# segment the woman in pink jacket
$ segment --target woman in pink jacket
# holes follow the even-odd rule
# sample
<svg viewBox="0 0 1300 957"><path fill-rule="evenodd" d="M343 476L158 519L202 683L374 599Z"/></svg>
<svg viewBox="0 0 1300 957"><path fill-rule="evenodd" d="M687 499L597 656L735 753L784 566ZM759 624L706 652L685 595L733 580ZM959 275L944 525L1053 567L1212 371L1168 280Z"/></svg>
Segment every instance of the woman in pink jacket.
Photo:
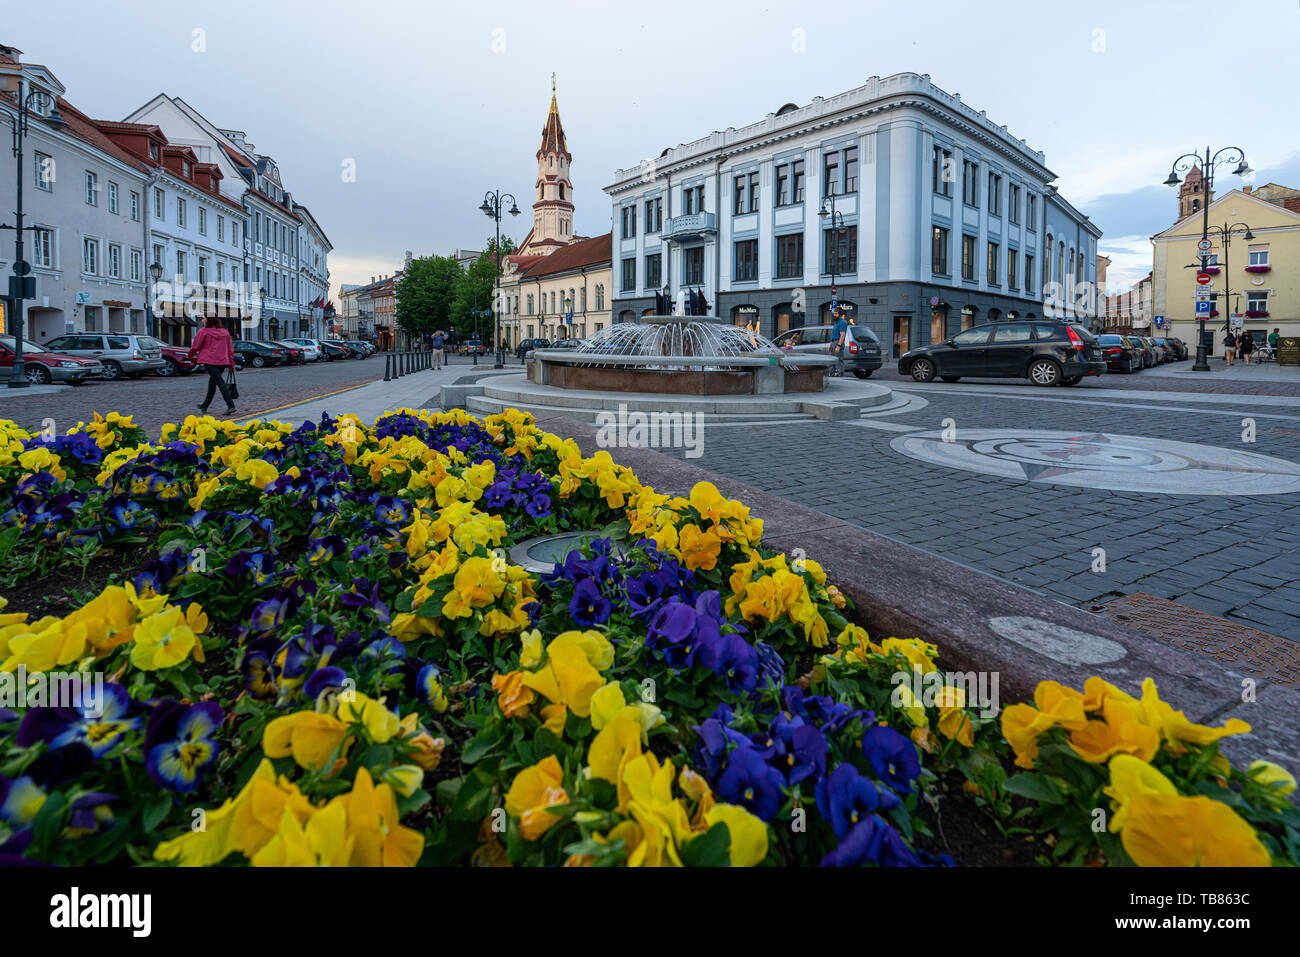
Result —
<svg viewBox="0 0 1300 957"><path fill-rule="evenodd" d="M227 405L226 414L232 414L236 411L224 378L226 368L234 365L233 343L230 335L216 316L206 318L205 327L200 329L188 351L188 356L204 366L209 376L206 397L198 407L205 414L218 388Z"/></svg>

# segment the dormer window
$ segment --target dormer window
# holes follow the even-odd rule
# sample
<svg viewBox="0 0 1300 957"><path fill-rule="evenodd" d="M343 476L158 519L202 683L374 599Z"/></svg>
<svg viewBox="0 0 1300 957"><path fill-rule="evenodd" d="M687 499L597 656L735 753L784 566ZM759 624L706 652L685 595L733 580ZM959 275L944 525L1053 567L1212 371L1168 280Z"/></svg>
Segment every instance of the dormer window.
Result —
<svg viewBox="0 0 1300 957"><path fill-rule="evenodd" d="M149 152L151 159L158 160L159 156L159 151L157 143L150 143Z"/></svg>
<svg viewBox="0 0 1300 957"><path fill-rule="evenodd" d="M191 177L192 173L192 167L190 161L183 161L182 170L183 168L183 175L187 178Z"/></svg>

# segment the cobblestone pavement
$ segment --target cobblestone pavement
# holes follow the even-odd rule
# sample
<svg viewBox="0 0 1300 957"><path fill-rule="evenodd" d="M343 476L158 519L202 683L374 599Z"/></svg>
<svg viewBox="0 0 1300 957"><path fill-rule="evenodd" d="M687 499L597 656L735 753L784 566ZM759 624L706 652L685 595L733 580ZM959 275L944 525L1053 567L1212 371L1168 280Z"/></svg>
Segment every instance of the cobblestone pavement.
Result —
<svg viewBox="0 0 1300 957"><path fill-rule="evenodd" d="M1118 491L1013 479L930 464L901 454L890 442L907 433L942 429L949 417L958 429L1054 430L1150 437L1266 455L1300 464L1300 402L1283 400L1256 408L1236 397L1217 403L1208 396L1182 399L1120 401L1117 393L1030 389L1022 394L984 394L963 382L946 396L942 388L919 388L907 394L925 398L924 408L855 420L748 429L725 427L707 429L702 456L693 463L778 494L841 519L1083 607L1124 594L1145 591L1300 642L1300 494L1198 495L1198 471L1188 471L1188 494ZM1256 419L1256 442L1242 442L1243 416ZM1105 571L1093 571L1097 548L1105 549Z"/></svg>
<svg viewBox="0 0 1300 957"><path fill-rule="evenodd" d="M1240 364L1226 370L1222 359L1210 358L1210 373L1190 373L1192 361L1188 360L1130 375L1114 373L1084 380L1073 388L1077 391L1135 391L1192 392L1208 394L1262 395L1300 397L1300 370L1285 369L1298 372L1293 381L1276 381L1280 368L1273 364L1245 367ZM889 359L881 369L873 373L871 381L879 381L887 385L912 381L910 377L898 374L895 359ZM993 385L1022 387L1028 389L1039 388L1022 379L962 379L962 385Z"/></svg>

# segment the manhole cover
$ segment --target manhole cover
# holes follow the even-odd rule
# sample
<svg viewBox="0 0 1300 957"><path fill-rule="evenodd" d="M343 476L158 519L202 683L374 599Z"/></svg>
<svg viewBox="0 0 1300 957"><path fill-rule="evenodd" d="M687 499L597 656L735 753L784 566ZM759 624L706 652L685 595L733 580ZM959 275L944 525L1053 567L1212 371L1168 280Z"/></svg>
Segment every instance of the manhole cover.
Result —
<svg viewBox="0 0 1300 957"><path fill-rule="evenodd" d="M1240 450L1139 436L1031 430L956 429L955 437L936 430L900 436L891 442L891 448L907 456L941 466L1022 481L1098 489L1202 496L1282 494L1300 491L1300 464L1276 457Z"/></svg>
<svg viewBox="0 0 1300 957"><path fill-rule="evenodd" d="M1291 686L1300 686L1300 646L1281 637L1146 593L1134 593L1100 605L1092 606L1093 610L1163 643L1204 655L1222 663L1236 666L1248 673Z"/></svg>

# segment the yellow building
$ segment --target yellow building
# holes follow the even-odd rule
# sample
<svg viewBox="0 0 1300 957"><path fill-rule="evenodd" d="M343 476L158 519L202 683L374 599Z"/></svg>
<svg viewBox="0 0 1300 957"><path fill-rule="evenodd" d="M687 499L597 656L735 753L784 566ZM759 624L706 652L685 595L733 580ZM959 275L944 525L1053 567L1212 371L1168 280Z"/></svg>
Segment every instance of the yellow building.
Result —
<svg viewBox="0 0 1300 957"><path fill-rule="evenodd" d="M1233 315L1240 315L1243 326L1261 346L1276 327L1282 336L1300 336L1300 192L1271 184L1257 189L1233 190L1211 201L1208 209L1211 283L1205 287L1212 294L1211 315L1204 327L1215 334L1212 354L1222 354L1221 338ZM1153 315L1164 317L1166 324L1152 333L1176 336L1194 346L1201 323L1194 318L1199 261L1198 242L1202 239L1203 214L1200 209L1179 210L1186 213L1174 225L1153 237ZM1249 227L1251 238L1247 240L1245 227ZM1225 227L1229 238L1225 245Z"/></svg>

